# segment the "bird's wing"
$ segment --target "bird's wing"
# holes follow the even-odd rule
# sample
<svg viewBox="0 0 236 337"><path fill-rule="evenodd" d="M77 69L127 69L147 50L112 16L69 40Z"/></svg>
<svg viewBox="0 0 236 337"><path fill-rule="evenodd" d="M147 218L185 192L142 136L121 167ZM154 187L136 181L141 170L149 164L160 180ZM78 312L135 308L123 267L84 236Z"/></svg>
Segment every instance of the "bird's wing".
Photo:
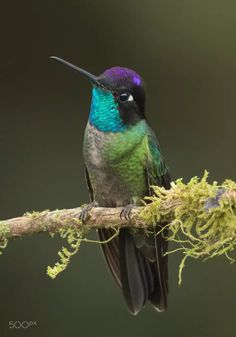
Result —
<svg viewBox="0 0 236 337"><path fill-rule="evenodd" d="M161 228L160 226L164 226L166 224L158 224L154 230L154 237L148 237L146 245L146 249L147 253L145 255L145 247L142 249L144 254L148 259L148 246L152 256L153 254L153 249L150 249L155 247L155 262L153 265L156 276L155 288L150 298L153 305L159 310L163 311L167 306L168 278L168 270L167 265L168 261L167 256L163 256L167 250L167 241L162 237L167 235L166 231L157 235ZM170 177L167 166L165 164L163 157L162 157L159 145L153 132L151 129L146 138L147 153L146 164L146 169L147 179L149 188L149 192L151 195L151 186L154 185L162 186L169 190L170 186Z"/></svg>
<svg viewBox="0 0 236 337"><path fill-rule="evenodd" d="M105 244L101 244L105 258L110 269L116 281L121 288L120 274L119 257L119 239L116 237L112 239L112 240ZM99 237L101 241L102 242L107 240L114 235L113 231L109 229L99 229L98 232ZM89 175L87 168L85 168L86 178L88 188L91 202L95 201L94 200L94 195Z"/></svg>
<svg viewBox="0 0 236 337"><path fill-rule="evenodd" d="M169 172L164 160L164 159L161 153L160 147L154 134L150 128L150 133L146 136L147 156L146 161L147 177L149 186L155 185L162 186L169 190L170 187L170 181L171 183Z"/></svg>

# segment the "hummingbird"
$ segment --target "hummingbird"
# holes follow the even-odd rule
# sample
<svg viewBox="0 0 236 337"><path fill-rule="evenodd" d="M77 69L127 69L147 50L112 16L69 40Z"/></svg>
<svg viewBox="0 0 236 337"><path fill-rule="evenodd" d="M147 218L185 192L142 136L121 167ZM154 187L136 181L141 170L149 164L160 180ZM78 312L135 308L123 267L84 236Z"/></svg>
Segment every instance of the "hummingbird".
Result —
<svg viewBox="0 0 236 337"><path fill-rule="evenodd" d="M142 205L142 198L152 194L152 185L158 185L170 189L170 175L161 152L159 144L153 131L147 121L145 113L145 83L141 76L133 70L118 66L107 69L100 76L96 76L58 57L52 56L51 58L75 70L85 77L92 85L92 97L89 117L84 136L83 150L85 165L86 178L91 200L89 207L97 206L102 207L122 207L121 217L129 218L133 207ZM165 224L157 224L152 232L123 228L119 230L119 235L109 241L114 234L111 229L98 229L99 240L108 242L101 245L106 261L115 280L122 291L129 311L136 316L149 300L154 308L161 312L167 308L168 276L167 242L166 235L160 234L160 228Z"/></svg>

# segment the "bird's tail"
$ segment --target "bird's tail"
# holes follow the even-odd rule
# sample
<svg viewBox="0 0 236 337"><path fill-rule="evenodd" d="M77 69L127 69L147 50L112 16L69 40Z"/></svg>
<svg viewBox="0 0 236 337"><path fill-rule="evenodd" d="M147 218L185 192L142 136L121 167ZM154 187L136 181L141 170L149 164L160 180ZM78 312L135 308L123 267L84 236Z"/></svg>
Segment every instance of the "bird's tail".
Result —
<svg viewBox="0 0 236 337"><path fill-rule="evenodd" d="M133 236L128 229L121 229L118 237L106 244L102 245L104 254L111 271L116 280L122 289L129 311L133 314L137 314L149 299L156 309L163 312L167 306L167 257L163 257L163 238L158 235L154 235L148 243L143 242L139 247ZM104 240L111 236L111 231L102 229L104 230L99 230L100 239ZM144 239L146 236L143 232Z"/></svg>

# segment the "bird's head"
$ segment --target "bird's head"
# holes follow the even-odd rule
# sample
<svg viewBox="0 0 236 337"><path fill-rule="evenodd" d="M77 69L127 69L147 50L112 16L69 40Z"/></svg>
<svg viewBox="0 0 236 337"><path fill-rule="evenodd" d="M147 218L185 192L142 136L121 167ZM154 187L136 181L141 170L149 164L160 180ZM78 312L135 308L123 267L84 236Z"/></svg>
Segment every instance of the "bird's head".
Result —
<svg viewBox="0 0 236 337"><path fill-rule="evenodd" d="M144 83L141 77L134 71L130 69L122 67L115 67L108 69L98 77L93 75L82 69L75 66L68 62L56 57L51 57L54 59L68 66L81 73L93 85L91 106L89 120L91 125L104 132L120 132L135 124L139 121L145 118L144 109L145 111L145 94Z"/></svg>

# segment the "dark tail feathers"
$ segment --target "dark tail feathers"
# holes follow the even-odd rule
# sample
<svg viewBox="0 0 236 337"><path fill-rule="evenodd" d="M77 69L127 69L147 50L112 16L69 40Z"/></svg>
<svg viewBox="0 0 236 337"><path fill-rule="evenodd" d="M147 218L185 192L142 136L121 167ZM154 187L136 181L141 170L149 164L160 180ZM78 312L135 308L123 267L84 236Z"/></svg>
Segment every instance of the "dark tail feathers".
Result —
<svg viewBox="0 0 236 337"><path fill-rule="evenodd" d="M156 250L156 261L151 262L143 255L139 249L137 249L133 238L128 229L121 229L119 236L120 270L121 283L124 295L129 309L131 313L136 314L142 309L147 300L150 300L151 302L158 311L164 311L167 306L167 264L166 257L163 257L162 244L164 243L158 241L164 239L161 237L154 237Z"/></svg>

